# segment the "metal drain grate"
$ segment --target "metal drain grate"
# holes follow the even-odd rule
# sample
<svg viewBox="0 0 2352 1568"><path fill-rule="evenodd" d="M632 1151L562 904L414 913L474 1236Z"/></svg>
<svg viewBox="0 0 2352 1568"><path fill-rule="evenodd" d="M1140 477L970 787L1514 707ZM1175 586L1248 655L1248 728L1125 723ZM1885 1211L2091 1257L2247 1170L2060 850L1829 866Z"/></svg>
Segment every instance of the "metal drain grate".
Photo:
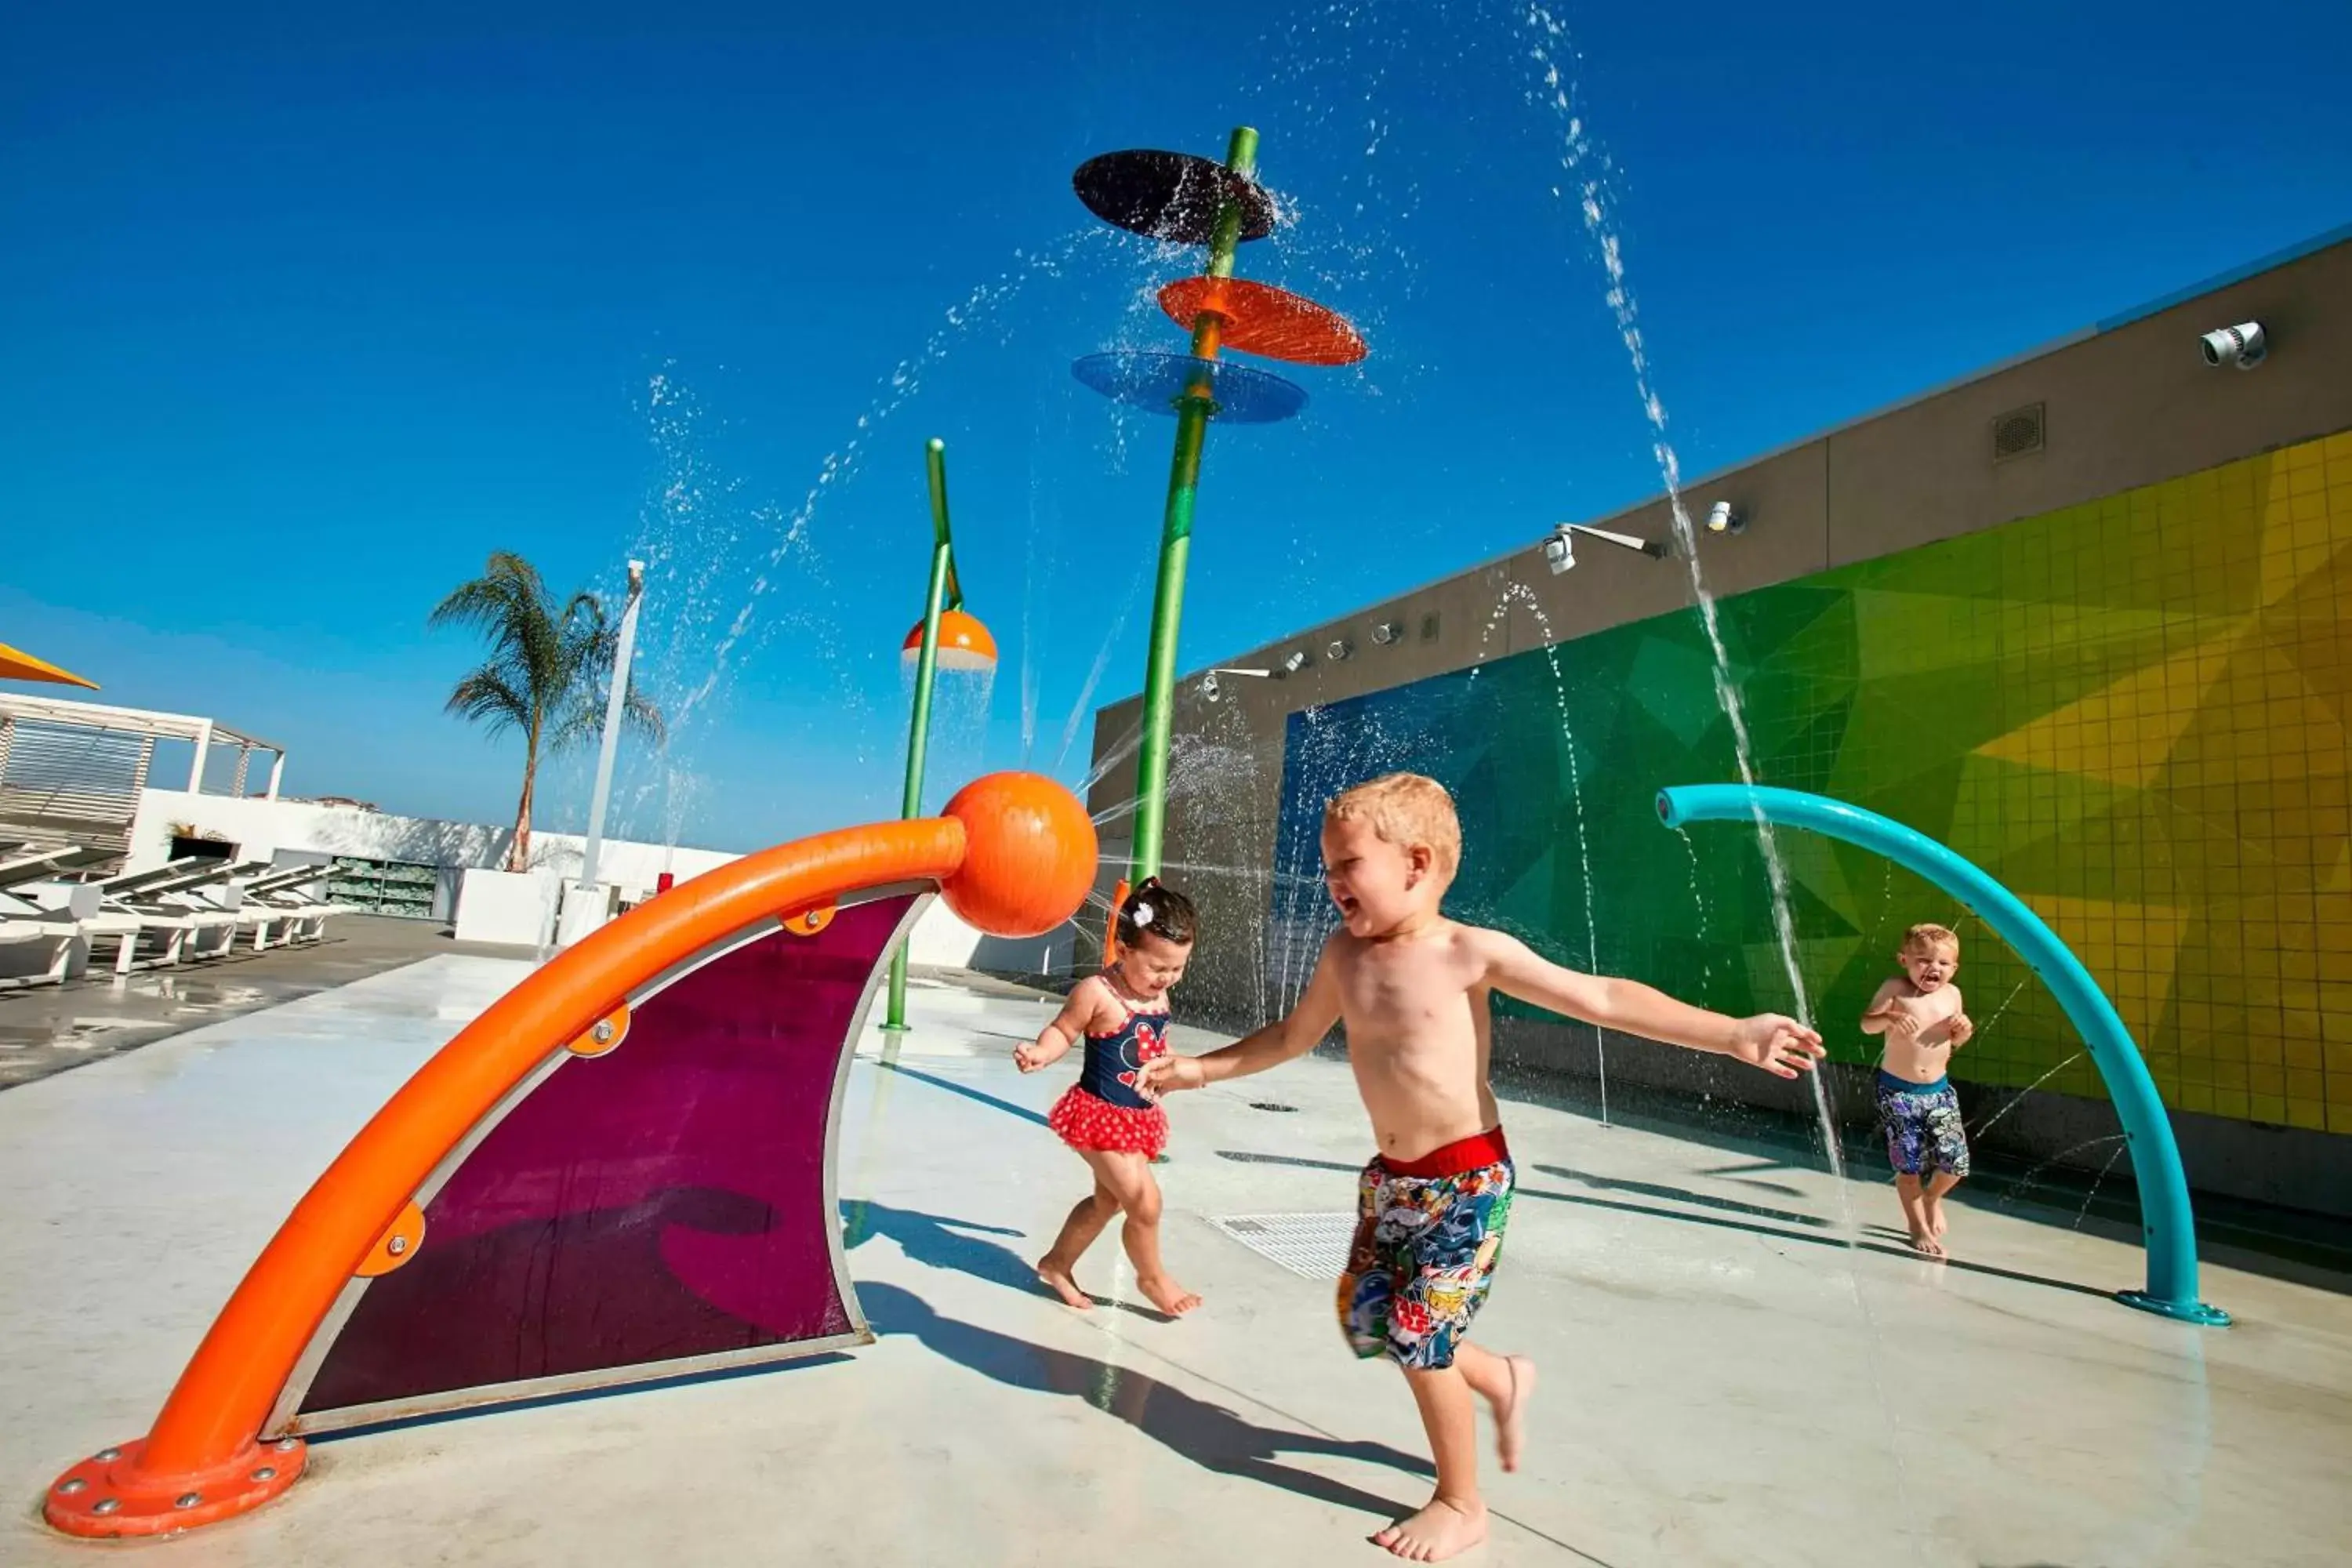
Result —
<svg viewBox="0 0 2352 1568"><path fill-rule="evenodd" d="M1336 1280L1344 1268L1356 1224L1355 1215L1342 1212L1213 1216L1210 1222L1229 1237L1300 1277L1327 1283Z"/></svg>

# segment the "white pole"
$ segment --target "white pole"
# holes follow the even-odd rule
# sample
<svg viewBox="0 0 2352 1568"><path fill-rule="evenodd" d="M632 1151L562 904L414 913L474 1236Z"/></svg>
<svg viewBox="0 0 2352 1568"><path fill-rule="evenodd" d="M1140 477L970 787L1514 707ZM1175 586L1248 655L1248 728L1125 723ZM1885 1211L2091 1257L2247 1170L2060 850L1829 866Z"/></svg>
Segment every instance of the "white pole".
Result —
<svg viewBox="0 0 2352 1568"><path fill-rule="evenodd" d="M188 791L191 795L201 795L208 752L213 733L213 724L207 720L203 722L194 742Z"/></svg>
<svg viewBox="0 0 2352 1568"><path fill-rule="evenodd" d="M620 625L612 681L593 794L580 881L582 888L593 888L596 883L602 837L616 752L619 728L625 703L637 616L642 595L645 563L634 560L628 563L628 596Z"/></svg>

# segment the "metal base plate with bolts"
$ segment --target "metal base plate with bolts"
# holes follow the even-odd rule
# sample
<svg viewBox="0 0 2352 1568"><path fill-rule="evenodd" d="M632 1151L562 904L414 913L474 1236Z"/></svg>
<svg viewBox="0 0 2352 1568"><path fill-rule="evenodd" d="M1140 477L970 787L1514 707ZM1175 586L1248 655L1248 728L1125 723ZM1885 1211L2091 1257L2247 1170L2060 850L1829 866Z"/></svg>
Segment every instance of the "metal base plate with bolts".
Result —
<svg viewBox="0 0 2352 1568"><path fill-rule="evenodd" d="M52 1527L67 1534L93 1539L139 1538L171 1534L244 1513L277 1497L300 1477L307 1466L307 1444L289 1436L271 1442L248 1444L232 1461L206 1473L149 1474L141 1468L143 1441L104 1449L70 1468L53 1484L44 1501L44 1517Z"/></svg>
<svg viewBox="0 0 2352 1568"><path fill-rule="evenodd" d="M2158 1299L2139 1290L2126 1289L2115 1293L2115 1299L2123 1304L2135 1309L2178 1321L2203 1326L2229 1327L2233 1321L2225 1310L2198 1301L2176 1301Z"/></svg>

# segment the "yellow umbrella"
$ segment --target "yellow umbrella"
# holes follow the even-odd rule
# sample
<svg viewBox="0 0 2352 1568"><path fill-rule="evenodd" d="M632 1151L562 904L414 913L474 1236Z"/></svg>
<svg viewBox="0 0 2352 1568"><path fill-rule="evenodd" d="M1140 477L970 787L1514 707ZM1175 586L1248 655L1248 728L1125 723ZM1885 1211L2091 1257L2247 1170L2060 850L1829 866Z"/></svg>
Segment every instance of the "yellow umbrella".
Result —
<svg viewBox="0 0 2352 1568"><path fill-rule="evenodd" d="M6 645L0 643L0 679L26 681L50 682L75 685L94 689L100 689L97 683Z"/></svg>

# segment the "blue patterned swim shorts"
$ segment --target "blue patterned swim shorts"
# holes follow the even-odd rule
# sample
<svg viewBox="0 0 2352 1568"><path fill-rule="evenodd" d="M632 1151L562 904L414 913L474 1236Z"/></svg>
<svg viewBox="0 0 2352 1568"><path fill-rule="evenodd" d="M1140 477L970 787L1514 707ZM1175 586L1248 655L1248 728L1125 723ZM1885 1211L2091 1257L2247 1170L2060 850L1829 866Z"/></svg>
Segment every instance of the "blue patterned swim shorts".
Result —
<svg viewBox="0 0 2352 1568"><path fill-rule="evenodd" d="M1957 1096L1948 1078L1923 1086L1881 1070L1876 1075L1877 1102L1885 1134L1889 1160L1897 1173L1925 1177L1940 1171L1963 1178L1969 1173L1969 1152Z"/></svg>

